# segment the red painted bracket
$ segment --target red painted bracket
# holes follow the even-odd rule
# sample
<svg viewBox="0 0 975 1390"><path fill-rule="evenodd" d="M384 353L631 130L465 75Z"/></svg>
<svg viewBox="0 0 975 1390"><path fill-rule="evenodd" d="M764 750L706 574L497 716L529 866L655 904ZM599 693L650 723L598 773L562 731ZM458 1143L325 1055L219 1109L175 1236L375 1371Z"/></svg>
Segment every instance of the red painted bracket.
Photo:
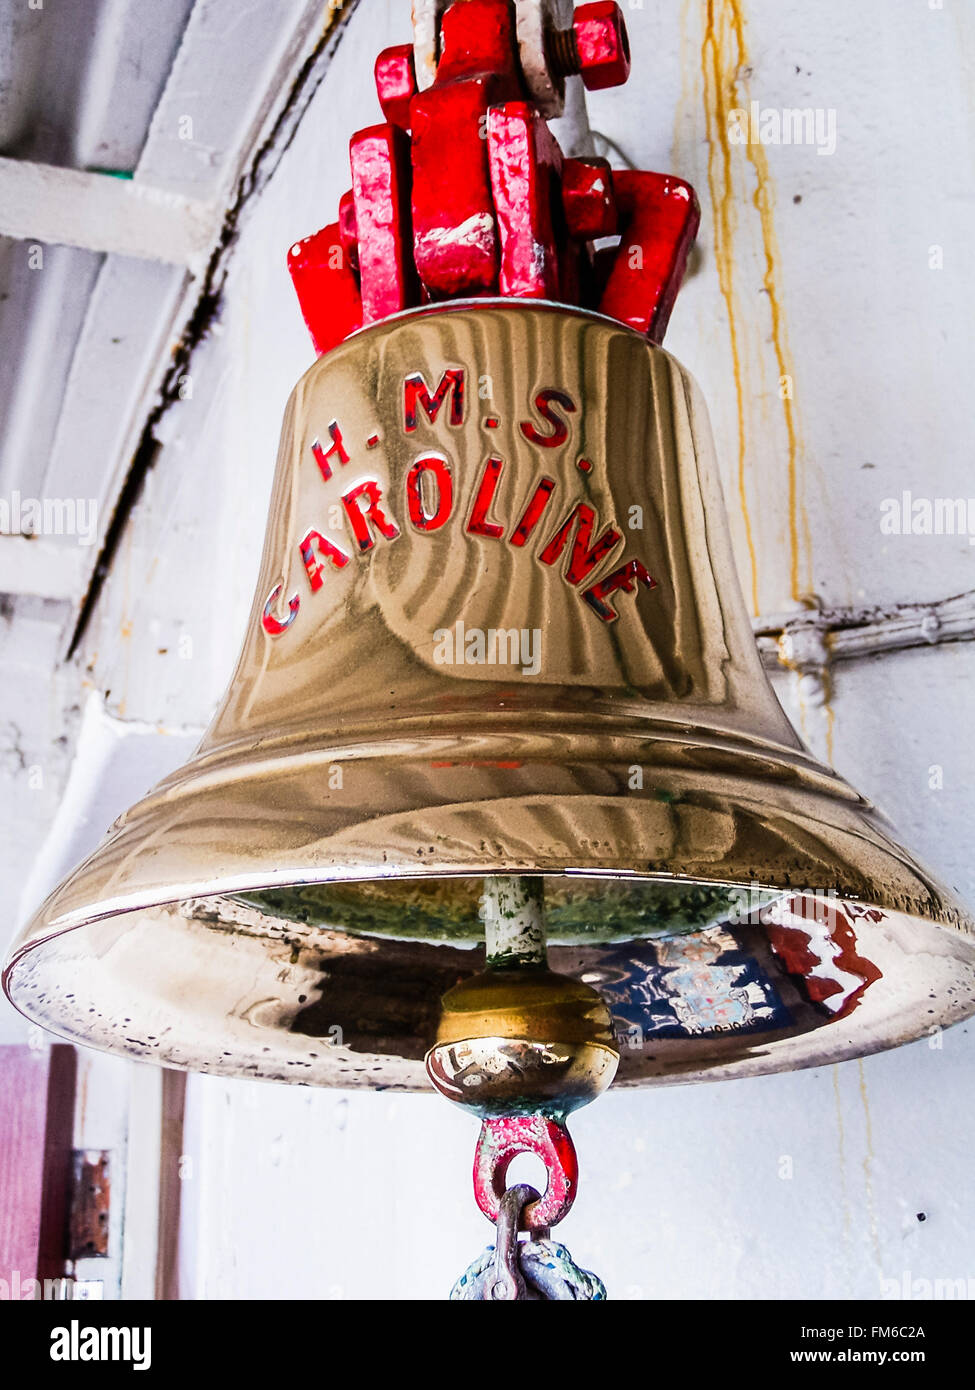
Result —
<svg viewBox="0 0 975 1390"><path fill-rule="evenodd" d="M613 174L613 185L622 227L620 243L614 254L608 281L599 303L600 311L646 334L653 343L662 342L700 221L700 209L692 186L681 180L665 175L633 171L619 171Z"/></svg>
<svg viewBox="0 0 975 1390"><path fill-rule="evenodd" d="M413 44L392 47L381 52L376 61L374 72L375 81L381 107L386 120L406 130L410 129L410 104L417 91Z"/></svg>
<svg viewBox="0 0 975 1390"><path fill-rule="evenodd" d="M359 327L430 300L489 295L550 300L597 310L661 342L699 223L698 203L690 185L668 175L612 170L604 159L565 159L545 120L529 98L521 71L513 8L508 0L463 0L448 7L441 18L441 52L434 85L418 93L411 46L405 44L381 52L375 67L376 86L386 123L358 132L349 144L353 189L341 199L338 222L291 247L289 270L317 351L323 354ZM622 10L611 0L599 0L576 8L572 30L548 34L547 58L555 73L580 72L591 90L620 84L630 73L630 56ZM597 250L593 244L620 231L619 246Z"/></svg>
<svg viewBox="0 0 975 1390"><path fill-rule="evenodd" d="M420 279L432 299L497 291L499 242L487 142L491 106L524 95L518 67L513 8L504 0L465 0L444 12L441 33L442 50L434 85L413 97L409 108L412 136L414 252Z"/></svg>
<svg viewBox="0 0 975 1390"><path fill-rule="evenodd" d="M556 299L560 298L560 241L564 242L564 232L557 219L561 220L561 191L559 182L563 163L561 151L544 120L529 102L519 101L493 107L488 114L487 140L492 196L500 243L499 294L514 297Z"/></svg>
<svg viewBox="0 0 975 1390"><path fill-rule="evenodd" d="M411 173L409 137L398 127L388 122L359 131L350 142L357 266L359 277L363 324L374 322L418 302L416 269L411 249L410 189ZM351 249L350 213L346 202L345 227L340 215L339 239Z"/></svg>
<svg viewBox="0 0 975 1390"><path fill-rule="evenodd" d="M488 293L497 289L498 236L493 207L486 141L479 133L487 124L489 104L484 80L474 79L446 88L431 88L414 99L411 107L412 133L414 253L418 276L430 296L436 299Z"/></svg>
<svg viewBox="0 0 975 1390"><path fill-rule="evenodd" d="M339 222L293 245L288 254L288 267L316 353L322 355L336 346L362 325L362 305L359 284L341 239Z"/></svg>

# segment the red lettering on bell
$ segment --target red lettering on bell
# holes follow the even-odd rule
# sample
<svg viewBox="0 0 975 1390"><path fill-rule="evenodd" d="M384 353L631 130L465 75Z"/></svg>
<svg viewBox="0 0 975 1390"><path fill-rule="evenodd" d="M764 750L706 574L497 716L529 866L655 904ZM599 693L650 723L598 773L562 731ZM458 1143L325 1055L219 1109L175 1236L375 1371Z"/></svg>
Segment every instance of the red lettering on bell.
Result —
<svg viewBox="0 0 975 1390"><path fill-rule="evenodd" d="M408 473L406 483L408 507L411 522L418 530L431 531L439 529L449 519L453 502L453 488L451 472L445 456L438 454L430 454L417 459ZM423 481L426 476L433 480L436 490L436 510L431 514L426 511L423 495Z"/></svg>
<svg viewBox="0 0 975 1390"><path fill-rule="evenodd" d="M545 564L552 565L558 560L564 549L574 524L577 528L571 556L564 575L567 582L575 586L586 578L608 555L622 539L622 534L611 524L593 545L591 540L595 519L595 510L581 502L571 512L549 541L539 557Z"/></svg>
<svg viewBox="0 0 975 1390"><path fill-rule="evenodd" d="M350 557L346 552L315 530L309 530L299 545L300 554L307 573L312 592L316 592L322 587L323 581L322 573L324 561L328 560L335 568L342 569L348 562ZM314 553L315 548L322 558L316 565Z"/></svg>
<svg viewBox="0 0 975 1390"><path fill-rule="evenodd" d="M486 518L495 496L504 463L500 457L492 455L486 460L466 529L470 533L500 540L505 532L503 526Z"/></svg>
<svg viewBox="0 0 975 1390"><path fill-rule="evenodd" d="M553 427L551 433L542 433L532 421L520 422L520 429L525 438L531 443L541 447L552 448L559 446L567 440L569 433L568 423L563 416L553 409L553 403L559 405L567 413L575 413L576 407L571 397L563 391L555 389L544 389L536 395L534 403L535 409L545 422Z"/></svg>
<svg viewBox="0 0 975 1390"><path fill-rule="evenodd" d="M632 593L637 582L651 589L657 587L657 582L649 573L640 561L633 559L626 562L615 571L583 592L582 596L604 622L615 622L620 614L605 601L611 594L621 589L628 593Z"/></svg>
<svg viewBox="0 0 975 1390"><path fill-rule="evenodd" d="M501 541L507 538L514 549L528 550L547 567L558 568L562 582L573 588L603 623L618 621L616 593L634 594L639 586L656 589L658 582L638 559L627 560L597 582L589 583L618 550L625 551L623 534L611 518L597 537L598 510L587 501L572 502L571 475L593 471L593 460L579 454L578 448L563 461L571 477L551 476L540 468L525 494L509 480L507 492L502 488L506 459L493 452L484 459L468 492L466 467L438 448L417 452L405 475L396 472L396 489L404 488L409 533L437 533L453 519L468 535ZM312 593L323 589L330 569L343 570L355 553L370 554L379 539L396 540L402 532L389 512L383 484L375 477L361 478L340 497L355 546L309 529L297 546ZM430 423L463 424L465 409L465 369L445 368L433 392L420 371L405 377L405 428L409 432L417 428L421 410ZM569 417L579 409L566 391L545 388L534 395L535 422L521 421L519 431L528 442L549 450L565 443L571 435ZM336 420L328 424L327 449L316 438L310 446L324 480L331 480L335 466L351 462ZM301 602L296 592L282 617L278 610L286 580L271 591L260 615L264 631L274 638L287 631L297 616ZM375 427L363 437L369 450L380 442L380 431ZM476 427L499 424L499 415L471 422ZM569 494L554 512L552 498Z"/></svg>
<svg viewBox="0 0 975 1390"><path fill-rule="evenodd" d="M523 546L538 524L556 487L556 481L544 476L537 485L520 520L515 526L509 539L511 545L518 547Z"/></svg>
<svg viewBox="0 0 975 1390"><path fill-rule="evenodd" d="M370 528L370 521L382 536L389 540L397 538L400 533L394 522L386 516L381 507L382 489L376 480L365 480L343 495L341 499L346 511L354 537L360 551L365 552L374 547L374 537ZM360 506L360 499L365 499L367 503L364 509Z"/></svg>
<svg viewBox="0 0 975 1390"><path fill-rule="evenodd" d="M279 636L289 628L295 619L300 607L300 599L297 593L289 600L289 616L282 620L276 617L272 611L283 589L283 584L279 583L272 589L267 598L262 612L262 624L265 631L272 636Z"/></svg>
<svg viewBox="0 0 975 1390"><path fill-rule="evenodd" d="M420 371L409 375L404 380L404 423L406 432L414 432L418 423L418 407L422 407L431 423L435 423L446 398L450 394L449 424L456 426L463 422L465 389L465 370L461 368L448 368L444 372L435 392L432 396L423 375Z"/></svg>
<svg viewBox="0 0 975 1390"><path fill-rule="evenodd" d="M350 457L343 445L342 434L337 422L333 420L328 426L328 432L332 442L329 448L325 450L317 438L311 443L311 449L320 469L324 481L329 481L333 475L330 460L334 457L343 465L348 463Z"/></svg>

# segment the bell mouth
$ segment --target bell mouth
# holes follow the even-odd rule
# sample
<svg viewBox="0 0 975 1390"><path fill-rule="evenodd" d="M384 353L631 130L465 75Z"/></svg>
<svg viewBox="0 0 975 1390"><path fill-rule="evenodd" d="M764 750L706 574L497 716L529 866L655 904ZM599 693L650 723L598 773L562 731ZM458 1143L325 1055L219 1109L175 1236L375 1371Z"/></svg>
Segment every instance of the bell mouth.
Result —
<svg viewBox="0 0 975 1390"><path fill-rule="evenodd" d="M435 1041L442 994L485 967L476 907L484 882L472 874L271 887L251 893L215 894L108 915L26 944L9 964L4 984L13 1002L33 1019L77 1043L179 1068L312 1085L425 1090L424 1055ZM635 1085L740 1077L833 1062L900 1044L948 1026L975 1011L975 941L959 926L849 899L755 883L582 873L546 876L551 969L593 985L609 1006L621 1058L616 1084Z"/></svg>
<svg viewBox="0 0 975 1390"><path fill-rule="evenodd" d="M484 941L484 928L479 911L482 878L450 877L318 882L232 895L229 901L254 910L276 924L337 931L365 937L476 947ZM711 928L730 918L739 918L781 897L779 890L675 879L653 880L637 876L580 875L547 875L545 897L546 934L549 945L606 944L671 937Z"/></svg>

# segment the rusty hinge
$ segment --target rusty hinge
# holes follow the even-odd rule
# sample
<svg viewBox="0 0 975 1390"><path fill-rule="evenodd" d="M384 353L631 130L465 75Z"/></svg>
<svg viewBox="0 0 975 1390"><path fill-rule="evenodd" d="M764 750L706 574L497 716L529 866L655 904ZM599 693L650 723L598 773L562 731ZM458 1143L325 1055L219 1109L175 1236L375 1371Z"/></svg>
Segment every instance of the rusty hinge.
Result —
<svg viewBox="0 0 975 1390"><path fill-rule="evenodd" d="M68 1259L72 1261L91 1258L108 1258L109 1250L111 1177L110 1172L110 1152L86 1149L73 1151L68 1228Z"/></svg>

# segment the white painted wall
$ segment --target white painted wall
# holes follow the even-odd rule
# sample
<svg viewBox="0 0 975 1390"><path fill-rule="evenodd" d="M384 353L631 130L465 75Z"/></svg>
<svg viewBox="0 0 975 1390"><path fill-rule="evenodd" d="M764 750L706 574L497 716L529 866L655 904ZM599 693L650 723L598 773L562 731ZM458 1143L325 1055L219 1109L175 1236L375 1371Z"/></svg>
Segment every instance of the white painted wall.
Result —
<svg viewBox="0 0 975 1390"><path fill-rule="evenodd" d="M628 7L635 71L629 87L590 98L591 121L641 167L670 170L695 183L704 209L698 266L676 309L667 345L698 376L711 406L743 587L761 612L780 612L807 594L832 605L934 599L975 587L975 551L966 538L881 535L880 502L893 495L968 496L971 475L972 245L975 13L958 0L864 0L853 8L844 0L731 0L663 6L648 1ZM599 1270L614 1297L878 1296L882 1280L975 1278L971 1182L973 1029L965 1024L940 1040L838 1068L713 1086L611 1094L572 1121L582 1161L582 1193L561 1234L580 1261ZM84 647L87 678L119 717L178 726L204 723L231 670L252 592L283 402L312 356L284 268L287 245L328 221L348 181L345 146L353 130L378 118L369 75L378 48L410 37L406 0L365 0L280 170L244 227L219 324L192 363L193 393L162 422L164 449L135 515ZM475 1123L434 1099L314 1092L200 1078L190 1082L182 1271L187 1296L440 1297L490 1234L469 1193ZM975 903L970 831L975 804L975 753L970 735L975 648L962 644L846 664L836 670L829 712L795 706L787 676L779 691L810 743L889 813L907 842ZM718 92L725 106L811 106L835 111L836 152L804 146L720 149ZM793 378L791 414L777 390L783 373Z"/></svg>

